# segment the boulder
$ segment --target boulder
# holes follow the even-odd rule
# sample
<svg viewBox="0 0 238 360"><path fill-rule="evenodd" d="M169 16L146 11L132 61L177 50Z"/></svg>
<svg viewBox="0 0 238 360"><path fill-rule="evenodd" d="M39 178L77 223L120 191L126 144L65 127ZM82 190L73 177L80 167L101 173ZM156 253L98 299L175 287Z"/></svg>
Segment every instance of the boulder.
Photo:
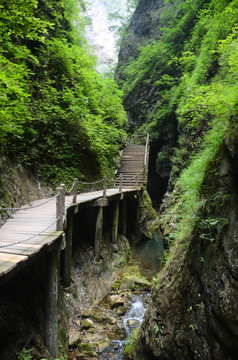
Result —
<svg viewBox="0 0 238 360"><path fill-rule="evenodd" d="M111 341L109 338L107 338L103 339L103 340L99 342L98 346L98 350L100 354L102 352L110 345Z"/></svg>
<svg viewBox="0 0 238 360"><path fill-rule="evenodd" d="M93 321L89 319L84 319L86 320L83 320L81 329L86 329L93 328L94 326L94 325Z"/></svg>
<svg viewBox="0 0 238 360"><path fill-rule="evenodd" d="M69 349L76 348L81 341L81 336L79 332L74 333L70 334L69 339Z"/></svg>

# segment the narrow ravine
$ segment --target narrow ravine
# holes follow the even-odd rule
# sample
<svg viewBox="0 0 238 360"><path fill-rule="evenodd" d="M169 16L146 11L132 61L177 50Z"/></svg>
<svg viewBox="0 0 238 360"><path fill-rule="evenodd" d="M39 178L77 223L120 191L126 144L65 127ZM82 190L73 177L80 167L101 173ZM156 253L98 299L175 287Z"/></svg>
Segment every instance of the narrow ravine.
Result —
<svg viewBox="0 0 238 360"><path fill-rule="evenodd" d="M159 268L164 252L163 238L155 226L157 215L152 208L150 200L145 192L140 209L139 230L136 235L127 238L119 234L116 245L110 241L110 233L105 238L99 263L94 263L93 249L82 249L83 238L78 249L74 249L74 255L71 287L67 289L66 299L67 307L70 313L69 349L68 360L80 359L119 360L124 359L132 340L135 336L134 330L138 329L142 323L151 289L151 283ZM130 227L127 232L130 234Z"/></svg>
<svg viewBox="0 0 238 360"><path fill-rule="evenodd" d="M124 358L123 353L125 347L126 339L130 336L131 332L141 324L146 308L146 301L149 297L150 283L146 278L141 277L138 264L131 260L128 265L118 276L112 285L112 289L104 299L95 305L82 311L78 310L77 319L78 329L71 338L69 345L69 360L76 358L80 355L80 359L85 359L89 356L96 359L110 360L115 359L119 360Z"/></svg>

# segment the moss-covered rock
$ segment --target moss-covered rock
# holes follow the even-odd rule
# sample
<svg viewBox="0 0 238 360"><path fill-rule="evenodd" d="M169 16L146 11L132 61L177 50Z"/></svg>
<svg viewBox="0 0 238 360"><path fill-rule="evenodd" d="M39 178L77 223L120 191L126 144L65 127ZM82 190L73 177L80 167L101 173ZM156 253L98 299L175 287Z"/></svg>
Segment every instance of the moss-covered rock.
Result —
<svg viewBox="0 0 238 360"><path fill-rule="evenodd" d="M126 359L136 359L136 347L140 332L140 327L139 327L135 329L134 330L126 341L125 349L124 350L123 355L124 355Z"/></svg>
<svg viewBox="0 0 238 360"><path fill-rule="evenodd" d="M86 343L82 343L79 347L80 353L81 351L84 355L89 356L97 356L96 352L94 351L94 347L90 344Z"/></svg>
<svg viewBox="0 0 238 360"><path fill-rule="evenodd" d="M88 318L92 316L92 310L90 309L86 309L88 310L83 311L82 316L84 318Z"/></svg>
<svg viewBox="0 0 238 360"><path fill-rule="evenodd" d="M110 345L111 341L109 338L104 338L104 339L100 341L98 345L98 350L100 354L102 352Z"/></svg>
<svg viewBox="0 0 238 360"><path fill-rule="evenodd" d="M93 321L89 319L84 319L86 320L83 320L81 329L89 329L94 327L94 325Z"/></svg>

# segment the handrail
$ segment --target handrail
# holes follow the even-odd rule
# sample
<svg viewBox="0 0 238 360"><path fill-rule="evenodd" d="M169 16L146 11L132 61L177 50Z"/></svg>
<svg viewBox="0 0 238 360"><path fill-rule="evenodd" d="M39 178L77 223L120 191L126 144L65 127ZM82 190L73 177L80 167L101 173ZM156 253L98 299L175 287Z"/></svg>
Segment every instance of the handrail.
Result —
<svg viewBox="0 0 238 360"><path fill-rule="evenodd" d="M65 191L65 185L61 184L57 189L57 194L49 198L39 204L32 206L28 205L27 207L11 208L0 207L0 210L15 211L24 210L28 210L36 208L41 206L56 198L56 220L53 222L56 223L56 230L61 231L63 230L64 223L65 207L65 194L72 194L73 198L72 202L75 203L77 202L78 186L79 184L84 185L93 185L102 183L103 198L106 198L107 187L111 182L121 193L123 185L123 179L130 179L135 180L135 184L131 186L138 187L138 186L139 176L144 173L144 182L145 180L147 163L149 142L149 135L148 133L145 135L133 135L130 139L137 138L141 138L145 139L146 135L145 146L144 165L144 169L137 173L132 176L124 174L120 174L120 176L115 178L116 179L111 180L106 177L97 181L91 182L87 182L79 181L78 178L74 178L72 186L69 191ZM42 231L42 232L46 231L48 228Z"/></svg>
<svg viewBox="0 0 238 360"><path fill-rule="evenodd" d="M147 157L148 153L149 139L149 134L147 133L146 141L145 150L144 165L145 167L147 164Z"/></svg>
<svg viewBox="0 0 238 360"><path fill-rule="evenodd" d="M31 240L36 237L44 233L45 232L56 223L59 219L58 218L43 230L37 233L26 239L15 242L9 243L4 245L0 245L0 248L4 248L9 247L11 246L20 244L24 242L24 243Z"/></svg>
<svg viewBox="0 0 238 360"><path fill-rule="evenodd" d="M57 197L58 194L55 195L49 198L43 202L39 204L33 206L29 205L28 207L13 207L9 208L5 207L1 207L0 210L13 211L25 210L29 210L40 207L40 206L44 205L52 200Z"/></svg>
<svg viewBox="0 0 238 360"><path fill-rule="evenodd" d="M146 142L146 138L147 134L138 135L140 134L135 134L133 135L132 136L128 138L128 144L131 143L133 143L133 139L137 140L138 138L139 143L142 144L144 142ZM141 142L140 140L139 142L140 138L142 138Z"/></svg>

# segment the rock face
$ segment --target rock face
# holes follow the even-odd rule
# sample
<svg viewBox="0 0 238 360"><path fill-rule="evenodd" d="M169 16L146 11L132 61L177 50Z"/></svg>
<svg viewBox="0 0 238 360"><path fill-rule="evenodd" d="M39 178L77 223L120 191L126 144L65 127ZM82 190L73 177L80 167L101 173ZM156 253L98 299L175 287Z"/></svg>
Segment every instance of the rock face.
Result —
<svg viewBox="0 0 238 360"><path fill-rule="evenodd" d="M134 13L126 35L122 42L118 58L118 65L115 76L119 86L123 87L127 80L127 76L123 71L131 61L137 60L140 52L140 47L156 40L163 36L161 19L166 11L171 8L172 4L161 0L140 0ZM166 116L166 121L159 121L151 132L155 132L150 142L150 159L149 170L148 191L156 208L166 190L167 185L171 168L170 158L172 154L172 149L175 145L177 140L177 122L175 114ZM125 95L123 103L126 110L131 127L136 129L145 123L148 123L153 120L155 124L157 120L156 110L161 106L161 96L155 83L159 79L157 69L153 69L153 73L145 68L143 77L130 91L125 90ZM175 73L170 76L176 76ZM156 186L159 182L160 186Z"/></svg>
<svg viewBox="0 0 238 360"><path fill-rule="evenodd" d="M34 178L32 173L27 169L12 163L9 159L0 157L0 188L1 206L9 208L22 206L25 204L40 198L51 196L52 191L43 187L42 186L39 181ZM1 211L0 222L0 227L11 214L11 210Z"/></svg>
<svg viewBox="0 0 238 360"><path fill-rule="evenodd" d="M100 300L107 295L111 288L112 283L121 269L125 266L130 255L130 247L127 239L120 234L119 233L117 245L118 249L116 253L115 252L109 237L105 237L102 248L101 258L100 262L95 262L93 248L84 249L80 248L76 248L74 251L74 255L72 273L72 283L66 295L67 308L69 308L70 316L70 322L71 328L80 328L77 324L79 312ZM82 316L85 318L91 317L90 310L83 311Z"/></svg>
<svg viewBox="0 0 238 360"><path fill-rule="evenodd" d="M238 345L237 341L238 329L237 307L238 285L238 268L237 264L238 254L238 223L237 162L238 154L237 137L226 139L223 149L213 168L209 170L204 185L204 196L206 203L201 209L199 219L195 227L193 237L185 253L186 244L178 246L172 261L160 274L160 282L153 290L150 304L143 323L138 349L140 359L174 359L178 360L197 359L218 359L237 359Z"/></svg>
<svg viewBox="0 0 238 360"><path fill-rule="evenodd" d="M156 25L159 21L161 16L166 9L172 5L168 4L161 0L142 0L144 1L139 1L138 5L133 15L128 31L128 35L123 41L119 53L119 67L121 62L124 64L131 60L131 57L136 58L139 52L139 48L144 42L148 40L157 38L163 34Z"/></svg>

